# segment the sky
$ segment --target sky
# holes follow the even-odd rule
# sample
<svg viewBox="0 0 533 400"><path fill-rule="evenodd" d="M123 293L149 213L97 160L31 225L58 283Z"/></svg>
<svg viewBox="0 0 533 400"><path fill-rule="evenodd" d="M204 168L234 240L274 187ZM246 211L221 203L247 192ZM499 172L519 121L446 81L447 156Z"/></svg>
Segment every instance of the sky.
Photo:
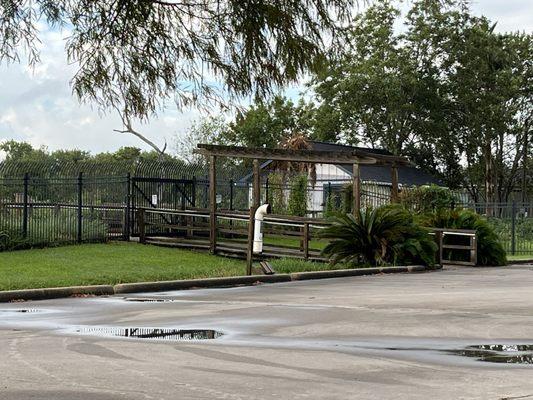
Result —
<svg viewBox="0 0 533 400"><path fill-rule="evenodd" d="M0 142L11 139L29 142L35 147L44 146L50 150L63 149L80 149L92 152L115 151L123 146L134 146L148 148L140 140L129 134L118 133L113 131L122 127L119 117L114 113L103 114L89 104L82 104L73 96L69 82L76 70L75 65L67 65L64 47L64 40L66 33L46 31L41 35L41 63L34 69L29 69L24 63L18 64L0 65ZM497 31L518 31L533 32L533 0L478 0L472 3L473 14L484 15L493 21L497 21ZM136 125L137 129L159 145L163 145L166 141L171 153L175 136L183 134L192 123L207 114L194 109L180 110L170 107L144 125ZM288 97L296 98L302 89L297 85L287 89L285 93Z"/></svg>

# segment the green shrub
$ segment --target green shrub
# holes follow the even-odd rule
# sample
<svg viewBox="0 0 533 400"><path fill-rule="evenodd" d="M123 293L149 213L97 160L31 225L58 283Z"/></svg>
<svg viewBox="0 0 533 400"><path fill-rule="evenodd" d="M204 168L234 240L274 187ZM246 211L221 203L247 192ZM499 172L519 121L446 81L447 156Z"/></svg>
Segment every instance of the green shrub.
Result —
<svg viewBox="0 0 533 400"><path fill-rule="evenodd" d="M286 205L285 196L283 188L284 188L283 175L280 173L273 173L269 175L269 190L267 202L271 205L273 213L277 214L281 214L285 213L287 207Z"/></svg>
<svg viewBox="0 0 533 400"><path fill-rule="evenodd" d="M333 264L340 262L349 264L368 263L374 265L381 265L387 263L396 264L400 263L434 265L437 246L427 230L416 224L410 212L398 206L386 206L374 209L359 210L357 217L351 214L346 214L332 219L332 225L324 229L321 233L322 237L330 240L329 244L323 249L323 254L328 257Z"/></svg>
<svg viewBox="0 0 533 400"><path fill-rule="evenodd" d="M305 216L307 212L308 194L308 180L307 175L296 175L291 179L290 184L290 191L287 208L289 215L300 216Z"/></svg>
<svg viewBox="0 0 533 400"><path fill-rule="evenodd" d="M352 212L353 200L353 193L351 184L346 184L342 186L341 190L332 190L329 194L325 206L325 210L324 217L329 218L339 216Z"/></svg>
<svg viewBox="0 0 533 400"><path fill-rule="evenodd" d="M47 209L32 213L28 221L27 234L24 238L22 232L22 218L7 226L0 226L0 251L55 245L67 243L74 243L77 239L78 221L76 213L63 212L55 213ZM108 224L95 215L89 212L84 212L82 223L82 239L86 241L99 242L107 240L108 232Z"/></svg>
<svg viewBox="0 0 533 400"><path fill-rule="evenodd" d="M435 185L428 186L423 186L408 188L406 188L400 192L400 203L409 209L421 213L435 211L452 208L456 201L455 197L450 189Z"/></svg>
<svg viewBox="0 0 533 400"><path fill-rule="evenodd" d="M28 247L28 241L22 237L21 233L11 230L3 229L5 230L0 231L0 251L4 251L20 249Z"/></svg>
<svg viewBox="0 0 533 400"><path fill-rule="evenodd" d="M523 219L518 219L516 226L516 232L517 236L524 240L531 241L533 241L533 218L521 218Z"/></svg>
<svg viewBox="0 0 533 400"><path fill-rule="evenodd" d="M477 257L479 265L496 266L506 264L506 253L493 226L483 217L473 211L465 209L453 210L447 210L443 209L436 212L426 214L420 219L425 226L438 228L461 229L475 230L477 235Z"/></svg>

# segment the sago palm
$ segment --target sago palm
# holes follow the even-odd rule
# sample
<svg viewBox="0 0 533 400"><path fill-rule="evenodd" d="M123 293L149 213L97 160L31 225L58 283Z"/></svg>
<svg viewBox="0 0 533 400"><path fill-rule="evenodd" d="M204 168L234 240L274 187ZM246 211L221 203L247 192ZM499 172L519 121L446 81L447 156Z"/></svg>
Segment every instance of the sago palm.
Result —
<svg viewBox="0 0 533 400"><path fill-rule="evenodd" d="M321 237L331 240L322 253L329 258L332 263L343 263L352 264L363 263L375 265L380 265L385 263L408 262L414 262L428 264L434 264L436 245L426 230L414 223L411 214L400 207L388 206L375 209L358 210L357 216L347 214L334 218L331 225L322 231Z"/></svg>

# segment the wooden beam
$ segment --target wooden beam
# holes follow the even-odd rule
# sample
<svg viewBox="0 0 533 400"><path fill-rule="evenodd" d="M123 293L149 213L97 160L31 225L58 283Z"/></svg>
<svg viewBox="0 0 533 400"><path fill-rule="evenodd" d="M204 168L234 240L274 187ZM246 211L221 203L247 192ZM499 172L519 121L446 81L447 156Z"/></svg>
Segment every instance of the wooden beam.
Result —
<svg viewBox="0 0 533 400"><path fill-rule="evenodd" d="M356 217L361 207L361 190L360 169L358 163L354 163L353 166L353 208L352 212Z"/></svg>
<svg viewBox="0 0 533 400"><path fill-rule="evenodd" d="M216 200L216 156L211 155L209 158L209 189L210 225L210 253L215 254L216 250L216 207L217 209Z"/></svg>
<svg viewBox="0 0 533 400"><path fill-rule="evenodd" d="M212 155L235 158L300 162L311 163L340 164L351 164L357 161L359 164L380 165L391 165L395 163L399 165L406 165L410 163L406 158L392 155L380 154L372 153L357 149L344 151L332 151L310 150L303 149L299 150L285 149L252 148L237 146L227 146L204 144L199 144L194 153L208 156Z"/></svg>
<svg viewBox="0 0 533 400"><path fill-rule="evenodd" d="M253 240L255 228L254 225L255 207L251 206L249 212L248 238L247 244L246 255L246 275L252 275L253 251Z"/></svg>
<svg viewBox="0 0 533 400"><path fill-rule="evenodd" d="M391 167L391 203L395 203L399 201L399 192L398 185L399 187L398 180L398 170L396 164Z"/></svg>
<svg viewBox="0 0 533 400"><path fill-rule="evenodd" d="M259 160L254 158L253 163L253 206L257 209L260 205L260 182L261 176Z"/></svg>
<svg viewBox="0 0 533 400"><path fill-rule="evenodd" d="M260 177L261 179L259 159L253 159L253 175L252 198L252 203L250 208L249 219L248 233L247 256L247 272L246 270L247 275L252 275L253 251L253 245L255 230L255 213L260 204Z"/></svg>

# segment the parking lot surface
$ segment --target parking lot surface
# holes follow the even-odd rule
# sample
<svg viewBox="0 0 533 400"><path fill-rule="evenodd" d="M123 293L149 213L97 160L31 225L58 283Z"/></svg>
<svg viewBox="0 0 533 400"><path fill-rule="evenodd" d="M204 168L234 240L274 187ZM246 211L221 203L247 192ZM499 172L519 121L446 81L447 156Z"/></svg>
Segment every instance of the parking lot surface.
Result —
<svg viewBox="0 0 533 400"><path fill-rule="evenodd" d="M501 268L446 268L442 271L418 274L397 274L258 285L246 287L53 300L0 304L0 399L117 400L124 399L525 399L533 397L533 360L526 346L533 345L533 266L524 265ZM499 351L493 357L490 345Z"/></svg>

